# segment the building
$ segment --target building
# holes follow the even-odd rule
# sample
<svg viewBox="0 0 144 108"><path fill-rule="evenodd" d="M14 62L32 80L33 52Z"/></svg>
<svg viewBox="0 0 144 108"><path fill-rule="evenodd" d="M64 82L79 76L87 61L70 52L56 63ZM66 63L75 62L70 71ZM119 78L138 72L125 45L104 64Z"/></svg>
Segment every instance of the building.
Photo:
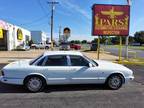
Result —
<svg viewBox="0 0 144 108"><path fill-rule="evenodd" d="M10 50L17 49L19 47L23 49L24 49L27 47L25 46L29 46L29 42L31 39L31 32L25 29L20 27L6 22L2 20L0 20L0 50Z"/></svg>
<svg viewBox="0 0 144 108"><path fill-rule="evenodd" d="M33 43L37 44L40 43L44 43L45 44L48 38L47 34L45 32L39 31L31 31L31 34Z"/></svg>

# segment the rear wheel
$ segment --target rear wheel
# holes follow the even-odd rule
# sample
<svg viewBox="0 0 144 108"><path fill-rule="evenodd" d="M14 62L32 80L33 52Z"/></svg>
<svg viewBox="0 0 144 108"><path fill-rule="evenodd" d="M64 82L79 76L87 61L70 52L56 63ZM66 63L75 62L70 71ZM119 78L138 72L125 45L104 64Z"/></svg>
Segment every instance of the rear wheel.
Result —
<svg viewBox="0 0 144 108"><path fill-rule="evenodd" d="M31 92L38 92L43 90L46 84L45 80L41 77L37 76L31 76L27 78L26 77L25 83L25 87Z"/></svg>
<svg viewBox="0 0 144 108"><path fill-rule="evenodd" d="M48 45L47 47L46 45L45 49L49 49Z"/></svg>
<svg viewBox="0 0 144 108"><path fill-rule="evenodd" d="M107 82L107 86L111 89L116 90L120 88L122 86L123 82L123 77L121 75L115 74L113 75L112 75L108 78Z"/></svg>

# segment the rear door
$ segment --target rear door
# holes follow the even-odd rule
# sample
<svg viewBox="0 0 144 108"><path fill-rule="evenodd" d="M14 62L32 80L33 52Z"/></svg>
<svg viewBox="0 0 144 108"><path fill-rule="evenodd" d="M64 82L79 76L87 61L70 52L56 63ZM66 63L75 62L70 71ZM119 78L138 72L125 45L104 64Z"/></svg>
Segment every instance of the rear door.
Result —
<svg viewBox="0 0 144 108"><path fill-rule="evenodd" d="M69 82L68 75L69 77L69 68L68 64L67 57L66 55L50 55L52 56L48 56L47 59L44 64L45 72L45 76L46 74L48 84L68 84Z"/></svg>

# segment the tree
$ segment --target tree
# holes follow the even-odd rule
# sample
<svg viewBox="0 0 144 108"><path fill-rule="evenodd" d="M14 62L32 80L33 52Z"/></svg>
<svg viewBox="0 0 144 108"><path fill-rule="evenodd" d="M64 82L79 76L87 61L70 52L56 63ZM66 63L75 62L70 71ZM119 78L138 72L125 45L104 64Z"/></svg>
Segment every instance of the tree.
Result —
<svg viewBox="0 0 144 108"><path fill-rule="evenodd" d="M97 43L98 42L98 38L95 38L95 39L90 42L92 43Z"/></svg>
<svg viewBox="0 0 144 108"><path fill-rule="evenodd" d="M134 41L134 37L130 36L129 37L129 44L132 44Z"/></svg>
<svg viewBox="0 0 144 108"><path fill-rule="evenodd" d="M72 44L76 41L73 40L69 42L71 43Z"/></svg>
<svg viewBox="0 0 144 108"><path fill-rule="evenodd" d="M107 39L106 36L101 36L100 38L100 42L101 44L105 44Z"/></svg>
<svg viewBox="0 0 144 108"><path fill-rule="evenodd" d="M75 40L74 44L75 43L76 44L80 44L80 40Z"/></svg>
<svg viewBox="0 0 144 108"><path fill-rule="evenodd" d="M72 44L80 44L81 43L80 40L73 40L69 42Z"/></svg>
<svg viewBox="0 0 144 108"><path fill-rule="evenodd" d="M115 44L120 44L120 36L115 36L117 37L112 37L111 40L112 43ZM126 36L121 36L122 40L122 44L125 44L126 40Z"/></svg>
<svg viewBox="0 0 144 108"><path fill-rule="evenodd" d="M144 31L138 31L140 32L136 32L134 35L134 38L137 43L140 43L140 45L144 44Z"/></svg>
<svg viewBox="0 0 144 108"><path fill-rule="evenodd" d="M82 44L86 44L87 42L87 40L82 40L81 42Z"/></svg>
<svg viewBox="0 0 144 108"><path fill-rule="evenodd" d="M112 43L115 44L119 44L119 37L112 37L111 40Z"/></svg>

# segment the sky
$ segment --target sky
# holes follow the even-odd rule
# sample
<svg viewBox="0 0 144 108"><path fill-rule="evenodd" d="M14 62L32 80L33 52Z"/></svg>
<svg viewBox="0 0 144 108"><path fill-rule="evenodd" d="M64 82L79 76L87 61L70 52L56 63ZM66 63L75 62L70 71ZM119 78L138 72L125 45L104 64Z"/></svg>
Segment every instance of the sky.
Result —
<svg viewBox="0 0 144 108"><path fill-rule="evenodd" d="M71 30L71 35L70 40L77 39L82 40L86 39L88 40L92 40L95 36L91 36L92 22L92 12L91 8L93 4L116 4L123 5L127 4L127 0L54 0L60 3L56 4L54 10L54 38L58 38L59 27L61 26L61 33L65 27L69 27ZM1 19L8 22L22 27L29 30L40 30L45 32L48 33L48 37L50 37L50 26L51 8L49 4L47 4L47 2L52 0L0 0L0 19ZM144 13L143 8L144 0L132 0L131 10L130 23L130 31L129 33L132 37L136 31L139 31L144 30Z"/></svg>

